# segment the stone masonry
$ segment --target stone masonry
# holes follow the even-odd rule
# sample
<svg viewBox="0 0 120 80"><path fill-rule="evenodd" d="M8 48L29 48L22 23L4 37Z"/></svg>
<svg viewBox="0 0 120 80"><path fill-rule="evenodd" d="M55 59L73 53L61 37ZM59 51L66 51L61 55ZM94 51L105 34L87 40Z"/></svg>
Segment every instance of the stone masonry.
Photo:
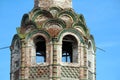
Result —
<svg viewBox="0 0 120 80"><path fill-rule="evenodd" d="M94 39L86 25L84 17L82 14L77 14L72 8L72 0L34 0L35 4L34 3L34 7L28 14L24 14L22 18L20 27L17 28L17 34L14 35L11 45L11 65L10 80L96 80L96 55L95 53L96 49Z"/></svg>

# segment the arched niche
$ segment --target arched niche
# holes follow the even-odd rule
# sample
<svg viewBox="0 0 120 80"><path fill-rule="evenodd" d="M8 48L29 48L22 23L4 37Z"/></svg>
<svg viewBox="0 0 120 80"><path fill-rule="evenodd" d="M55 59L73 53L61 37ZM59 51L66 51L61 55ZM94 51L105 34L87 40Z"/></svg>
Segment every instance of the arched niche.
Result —
<svg viewBox="0 0 120 80"><path fill-rule="evenodd" d="M75 37L71 35L65 35L62 40L62 62L74 63L78 63L78 43Z"/></svg>
<svg viewBox="0 0 120 80"><path fill-rule="evenodd" d="M40 35L37 36L33 39L35 48L36 56L36 63L45 63L46 61L46 41L44 37Z"/></svg>
<svg viewBox="0 0 120 80"><path fill-rule="evenodd" d="M59 34L58 39L59 44L61 44L61 49L60 47L61 51L60 53L61 55L60 54L61 60L61 64L64 65L68 65L75 64L76 66L80 66L80 61L81 63L80 59L81 57L80 56L82 55L81 51L82 47L81 47L84 42L83 43L83 39L82 36L78 35L80 34L75 32L77 30L64 30ZM62 56L64 55L62 55L64 51L65 50L63 49L68 47L66 46L66 45L69 45L67 46L72 48L71 49L71 51L73 55L72 58L74 58L70 60L72 61L67 62L69 61L62 61ZM67 47L63 47L64 45ZM65 49L66 50L68 49Z"/></svg>
<svg viewBox="0 0 120 80"><path fill-rule="evenodd" d="M32 65L47 64L48 64L49 61L48 61L50 54L48 54L48 48L49 50L48 45L48 43L50 39L50 37L48 33L47 35L45 31L36 31L32 33L28 34L30 35L27 35L26 39L27 41L27 47L28 45L27 51L31 52L28 54L30 57L29 61L28 62Z"/></svg>

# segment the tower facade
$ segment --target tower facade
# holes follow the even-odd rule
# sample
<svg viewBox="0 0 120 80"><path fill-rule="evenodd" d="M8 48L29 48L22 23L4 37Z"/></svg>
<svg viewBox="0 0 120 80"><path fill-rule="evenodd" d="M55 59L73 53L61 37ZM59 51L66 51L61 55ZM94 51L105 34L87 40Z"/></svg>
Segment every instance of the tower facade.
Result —
<svg viewBox="0 0 120 80"><path fill-rule="evenodd" d="M34 0L35 4L34 3L34 8L28 14L24 14L22 20L21 19L21 24L19 28L17 28L17 34L14 35L11 45L11 65L10 80L96 80L96 63L95 58L96 56L95 51L96 49L94 39L86 25L84 18L82 14L76 14L72 8L72 1L70 0Z"/></svg>

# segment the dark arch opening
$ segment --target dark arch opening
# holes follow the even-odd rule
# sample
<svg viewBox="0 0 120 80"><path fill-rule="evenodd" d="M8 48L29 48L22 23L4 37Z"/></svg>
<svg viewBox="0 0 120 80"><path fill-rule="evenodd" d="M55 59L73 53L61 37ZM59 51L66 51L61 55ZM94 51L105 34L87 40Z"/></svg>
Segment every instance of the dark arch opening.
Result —
<svg viewBox="0 0 120 80"><path fill-rule="evenodd" d="M78 62L78 43L75 37L71 35L67 35L63 37L62 44L62 62L67 62L71 63L74 62Z"/></svg>
<svg viewBox="0 0 120 80"><path fill-rule="evenodd" d="M37 36L34 40L36 51L36 61L37 63L41 63L46 62L46 42L44 38L45 37L39 36Z"/></svg>
<svg viewBox="0 0 120 80"><path fill-rule="evenodd" d="M88 50L92 50L92 46L90 42L88 44Z"/></svg>

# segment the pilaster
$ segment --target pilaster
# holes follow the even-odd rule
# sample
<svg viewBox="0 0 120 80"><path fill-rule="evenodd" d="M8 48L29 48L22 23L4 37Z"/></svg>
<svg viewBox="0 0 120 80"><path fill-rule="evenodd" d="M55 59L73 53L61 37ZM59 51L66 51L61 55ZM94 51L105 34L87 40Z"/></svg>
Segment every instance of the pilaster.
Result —
<svg viewBox="0 0 120 80"><path fill-rule="evenodd" d="M26 60L25 56L25 52L26 44L24 39L22 39L21 42L21 60L20 73L20 80L26 80L25 77L26 74L25 73L27 66L26 68L25 60L26 62L25 58Z"/></svg>
<svg viewBox="0 0 120 80"><path fill-rule="evenodd" d="M52 39L53 45L53 68L52 66L53 70L53 74L52 79L55 80L60 80L61 72L60 59L59 55L57 54L60 54L59 48L60 50L59 45L61 45L57 43L57 39L55 38Z"/></svg>

